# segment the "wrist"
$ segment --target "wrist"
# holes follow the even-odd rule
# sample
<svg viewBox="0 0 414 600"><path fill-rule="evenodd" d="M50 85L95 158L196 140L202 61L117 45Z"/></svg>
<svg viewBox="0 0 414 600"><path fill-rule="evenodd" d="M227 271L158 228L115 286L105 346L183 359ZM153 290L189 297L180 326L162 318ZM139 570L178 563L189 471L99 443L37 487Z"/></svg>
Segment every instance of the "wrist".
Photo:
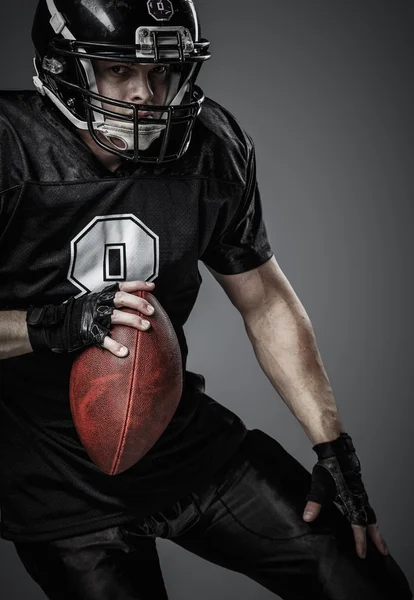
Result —
<svg viewBox="0 0 414 600"><path fill-rule="evenodd" d="M62 344L60 343L59 326L62 326L65 319L70 301L57 306L53 305L47 305L40 307L30 306L27 311L26 318L27 330L29 339L33 352L46 351L60 351Z"/></svg>
<svg viewBox="0 0 414 600"><path fill-rule="evenodd" d="M313 450L315 451L319 458L328 458L332 456L338 456L338 455L351 453L355 451L351 436L347 432L342 432L334 439L329 441L323 442L318 443L313 446Z"/></svg>

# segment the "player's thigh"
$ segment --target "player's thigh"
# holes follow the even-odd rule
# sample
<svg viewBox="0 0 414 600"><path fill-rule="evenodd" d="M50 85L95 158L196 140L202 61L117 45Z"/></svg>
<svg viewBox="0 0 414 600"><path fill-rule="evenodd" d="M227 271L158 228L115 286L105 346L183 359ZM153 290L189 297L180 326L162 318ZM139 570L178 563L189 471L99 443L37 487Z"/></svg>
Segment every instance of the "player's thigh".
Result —
<svg viewBox="0 0 414 600"><path fill-rule="evenodd" d="M233 465L217 488L212 501L207 506L203 505L205 492L193 495L201 510L202 516L193 528L171 540L186 549L210 561L248 576L287 600L293 600L305 598L323 600L392 600L412 597L405 577L391 556L385 557L369 542L366 560L362 560L355 553L352 529L335 506L323 511L313 523L304 522L302 516L311 480L311 474L275 440L259 430L252 430L237 456L233 458Z"/></svg>
<svg viewBox="0 0 414 600"><path fill-rule="evenodd" d="M128 538L123 526L115 526L101 531L47 543L15 543L17 553L31 577L42 588L49 600L168 600L156 546L155 537L149 536L135 537L133 541Z"/></svg>

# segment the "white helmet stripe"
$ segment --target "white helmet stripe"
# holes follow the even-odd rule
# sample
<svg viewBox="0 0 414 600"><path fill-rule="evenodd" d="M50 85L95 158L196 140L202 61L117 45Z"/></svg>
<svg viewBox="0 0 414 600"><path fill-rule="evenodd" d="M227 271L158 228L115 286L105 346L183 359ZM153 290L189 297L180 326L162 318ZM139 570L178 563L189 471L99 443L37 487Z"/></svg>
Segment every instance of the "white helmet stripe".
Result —
<svg viewBox="0 0 414 600"><path fill-rule="evenodd" d="M54 0L46 0L49 11L51 15L50 24L54 30L56 34L62 34L65 39L75 40L75 37L71 33L67 27L64 18L61 13L57 9Z"/></svg>
<svg viewBox="0 0 414 600"><path fill-rule="evenodd" d="M65 39L76 40L76 39L67 27L63 16L57 9L54 0L46 0L49 11L51 15L50 23L56 34L61 34ZM85 71L88 82L88 86L91 91L96 92L98 91L94 72L90 59L81 59L80 61ZM94 118L99 122L104 121L104 116L100 113L94 112ZM97 106L101 108L101 103L96 101L95 102ZM85 52L81 47L79 50Z"/></svg>

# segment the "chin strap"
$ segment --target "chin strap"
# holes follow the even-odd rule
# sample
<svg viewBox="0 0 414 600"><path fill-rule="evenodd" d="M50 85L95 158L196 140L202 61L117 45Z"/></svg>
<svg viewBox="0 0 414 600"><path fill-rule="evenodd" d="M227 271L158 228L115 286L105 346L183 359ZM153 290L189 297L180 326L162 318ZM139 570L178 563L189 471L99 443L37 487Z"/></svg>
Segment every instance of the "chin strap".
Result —
<svg viewBox="0 0 414 600"><path fill-rule="evenodd" d="M122 124L118 121L106 119L105 122L94 124L94 130L102 134L107 140L109 142L117 147L114 140L119 141L124 145L118 149L125 150L134 150L134 130L133 125L128 123ZM165 125L159 124L153 124L141 124L138 126L139 132L139 145L141 150L147 150L152 143L160 136L162 131L165 129Z"/></svg>

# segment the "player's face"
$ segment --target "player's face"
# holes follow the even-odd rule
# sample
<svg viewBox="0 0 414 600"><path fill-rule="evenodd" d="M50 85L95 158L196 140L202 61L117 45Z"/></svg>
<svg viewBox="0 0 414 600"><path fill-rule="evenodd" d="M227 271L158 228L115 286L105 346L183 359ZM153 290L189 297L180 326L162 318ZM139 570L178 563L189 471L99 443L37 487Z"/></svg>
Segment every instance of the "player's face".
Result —
<svg viewBox="0 0 414 600"><path fill-rule="evenodd" d="M160 64L147 64L112 62L97 60L93 62L98 90L101 95L123 101L137 104L156 105L164 105L166 100L170 82L170 66ZM128 114L130 110L108 104L103 104L103 108L119 113ZM147 116L144 111L140 111L138 116Z"/></svg>

